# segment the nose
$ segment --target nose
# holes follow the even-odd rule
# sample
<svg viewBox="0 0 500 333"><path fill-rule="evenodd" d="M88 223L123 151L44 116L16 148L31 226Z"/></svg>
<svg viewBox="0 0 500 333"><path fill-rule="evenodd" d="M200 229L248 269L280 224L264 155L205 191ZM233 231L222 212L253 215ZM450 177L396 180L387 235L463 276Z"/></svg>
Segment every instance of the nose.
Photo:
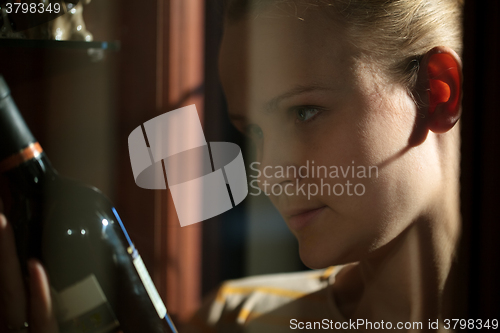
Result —
<svg viewBox="0 0 500 333"><path fill-rule="evenodd" d="M301 151L293 138L278 130L263 130L263 138L260 147L258 165L259 171L259 186L268 186L272 188L278 184L284 186L288 183L294 183L301 178L298 172L300 162L303 156Z"/></svg>

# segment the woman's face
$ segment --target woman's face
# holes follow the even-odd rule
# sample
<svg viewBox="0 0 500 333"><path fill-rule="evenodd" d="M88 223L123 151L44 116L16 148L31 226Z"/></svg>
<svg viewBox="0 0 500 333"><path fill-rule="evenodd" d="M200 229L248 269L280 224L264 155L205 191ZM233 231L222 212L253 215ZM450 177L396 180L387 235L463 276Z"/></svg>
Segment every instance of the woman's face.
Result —
<svg viewBox="0 0 500 333"><path fill-rule="evenodd" d="M231 119L237 128L251 136L256 146L260 172L266 170L257 180L260 188L270 194L270 198L298 240L301 258L306 265L314 268L360 260L395 238L416 219L429 211L439 182L435 136L430 133L425 142L411 149L408 144L418 113L413 101L402 86L391 84L377 66L362 58L354 47L345 41L346 36L324 17L311 9L300 19L270 11L251 19L245 19L226 26L220 56L220 76L227 99ZM293 170L308 165L310 173L293 174ZM322 167L318 178L316 169Z"/></svg>

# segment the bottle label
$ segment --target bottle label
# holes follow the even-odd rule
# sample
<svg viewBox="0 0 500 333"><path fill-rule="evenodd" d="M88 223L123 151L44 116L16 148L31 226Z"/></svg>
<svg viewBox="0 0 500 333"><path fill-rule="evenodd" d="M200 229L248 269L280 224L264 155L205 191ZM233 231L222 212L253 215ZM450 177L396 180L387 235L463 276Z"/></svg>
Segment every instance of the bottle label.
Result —
<svg viewBox="0 0 500 333"><path fill-rule="evenodd" d="M119 327L119 323L114 314L98 281L92 273L91 275L58 293L53 290L52 291L55 302L60 332L65 333L85 333L89 332L96 333L105 333L110 332Z"/></svg>
<svg viewBox="0 0 500 333"><path fill-rule="evenodd" d="M156 288L146 268L140 255L137 255L133 260L133 262L149 296L161 320L164 318L167 312L166 308L161 298L158 293Z"/></svg>

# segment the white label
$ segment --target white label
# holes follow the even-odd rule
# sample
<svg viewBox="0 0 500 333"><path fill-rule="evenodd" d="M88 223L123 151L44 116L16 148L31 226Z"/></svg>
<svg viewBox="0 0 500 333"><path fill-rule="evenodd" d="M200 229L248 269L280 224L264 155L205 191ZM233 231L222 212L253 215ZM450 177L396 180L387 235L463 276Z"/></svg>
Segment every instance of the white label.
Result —
<svg viewBox="0 0 500 333"><path fill-rule="evenodd" d="M56 309L57 317L59 324L60 331L63 333L84 333L88 332L97 333L106 333L112 331L120 325L107 301L106 297L95 276L92 274L58 293L53 289L51 289L52 295Z"/></svg>
<svg viewBox="0 0 500 333"><path fill-rule="evenodd" d="M67 288L56 295L58 307L59 321L63 322L79 316L97 307L98 306L107 302L106 298L95 276L92 274L83 280Z"/></svg>
<svg viewBox="0 0 500 333"><path fill-rule="evenodd" d="M149 296L160 318L163 319L167 312L166 308L161 298L158 293L156 288L146 268L140 255L138 255L133 261L133 262Z"/></svg>

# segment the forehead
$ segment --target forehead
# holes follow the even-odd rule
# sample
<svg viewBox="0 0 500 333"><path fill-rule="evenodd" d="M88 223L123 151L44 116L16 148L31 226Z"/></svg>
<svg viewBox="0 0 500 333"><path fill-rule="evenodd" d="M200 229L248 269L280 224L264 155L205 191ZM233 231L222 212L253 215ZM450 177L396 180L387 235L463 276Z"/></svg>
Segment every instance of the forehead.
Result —
<svg viewBox="0 0 500 333"><path fill-rule="evenodd" d="M342 31L329 19L316 10L307 11L299 18L292 13L285 13L275 10L270 10L250 18L226 25L220 52L219 63L220 76L230 108L238 106L259 107L269 99L298 85L335 86L345 84L349 77L355 52L354 48L346 42Z"/></svg>

